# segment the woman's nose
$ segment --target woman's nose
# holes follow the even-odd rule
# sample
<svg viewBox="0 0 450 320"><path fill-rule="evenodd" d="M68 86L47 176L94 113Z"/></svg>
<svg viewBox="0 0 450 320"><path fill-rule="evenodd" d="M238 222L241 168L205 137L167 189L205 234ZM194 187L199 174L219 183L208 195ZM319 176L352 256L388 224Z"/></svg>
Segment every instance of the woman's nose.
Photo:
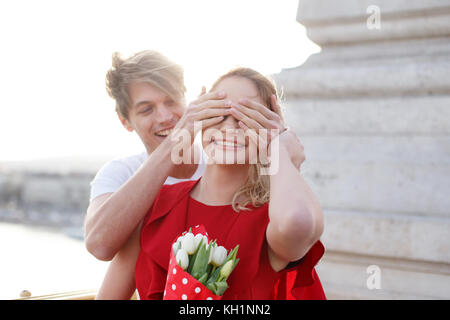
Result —
<svg viewBox="0 0 450 320"><path fill-rule="evenodd" d="M227 115L223 121L222 121L221 125L221 129L236 129L240 128L238 122L232 115Z"/></svg>

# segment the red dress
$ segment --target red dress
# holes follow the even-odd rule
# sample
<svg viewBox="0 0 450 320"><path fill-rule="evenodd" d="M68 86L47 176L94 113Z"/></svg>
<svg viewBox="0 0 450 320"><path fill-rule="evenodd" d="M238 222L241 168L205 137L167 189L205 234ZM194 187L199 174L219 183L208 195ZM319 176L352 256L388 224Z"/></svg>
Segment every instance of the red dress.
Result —
<svg viewBox="0 0 450 320"><path fill-rule="evenodd" d="M197 201L190 197L189 192L199 180L183 182L171 185L164 185L157 196L143 223L140 240L141 250L135 268L135 280L140 299L162 299L166 281L170 252L172 243L183 231L200 224L204 225L211 239L217 239L217 243L229 250L240 244L237 256L240 260L236 267L227 280L229 287L223 295L223 300L255 300L286 299L293 300L316 299L326 299L322 286L314 268L324 253L324 247L320 241L316 242L302 259L295 263L290 263L283 271L275 272L270 265L268 257L267 243L265 233L269 221L267 204L257 208L249 206L254 210L235 212L231 205L215 206L209 206Z"/></svg>

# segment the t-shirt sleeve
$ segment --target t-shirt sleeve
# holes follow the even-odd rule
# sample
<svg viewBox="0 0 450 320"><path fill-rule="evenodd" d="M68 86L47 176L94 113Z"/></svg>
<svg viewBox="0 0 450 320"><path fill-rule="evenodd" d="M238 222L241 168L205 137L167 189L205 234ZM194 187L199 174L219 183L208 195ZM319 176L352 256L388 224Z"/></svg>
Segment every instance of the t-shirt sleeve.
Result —
<svg viewBox="0 0 450 320"><path fill-rule="evenodd" d="M90 197L90 202L97 197L103 194L107 193L111 193L116 191L134 174L133 170L120 160L112 160L104 165L98 172L90 184L91 188Z"/></svg>

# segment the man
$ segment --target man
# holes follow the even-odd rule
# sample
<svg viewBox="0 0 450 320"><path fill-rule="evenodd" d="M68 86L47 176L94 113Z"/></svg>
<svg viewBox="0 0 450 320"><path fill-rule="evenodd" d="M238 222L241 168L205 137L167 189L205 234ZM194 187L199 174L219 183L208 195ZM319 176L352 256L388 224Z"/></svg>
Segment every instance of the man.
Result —
<svg viewBox="0 0 450 320"><path fill-rule="evenodd" d="M202 175L204 168L204 161L198 164L199 159L194 159L191 164L175 164L171 159L171 152L177 141L167 138L172 130L185 129L191 134L192 142L195 136L194 123L200 121L202 127L206 128L219 122L229 113L229 102L224 100L225 96L220 94L203 94L186 109L184 97L185 91L183 69L158 52L152 51L142 51L124 60L117 54L113 55L112 67L108 72L106 78L107 91L116 102L116 111L123 127L130 131L135 131L147 150L143 154L114 160L103 166L91 183L91 197L85 221L85 241L88 251L100 260L109 261L122 247L133 233L150 208L162 185L175 183L189 179L197 179ZM191 154L203 154L200 150ZM194 144L193 148L200 148Z"/></svg>

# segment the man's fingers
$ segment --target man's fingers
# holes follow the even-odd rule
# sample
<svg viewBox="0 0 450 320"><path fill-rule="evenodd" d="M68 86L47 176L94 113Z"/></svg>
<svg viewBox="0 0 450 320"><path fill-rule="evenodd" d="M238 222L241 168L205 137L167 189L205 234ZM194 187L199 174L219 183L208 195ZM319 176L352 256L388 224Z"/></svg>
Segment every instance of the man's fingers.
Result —
<svg viewBox="0 0 450 320"><path fill-rule="evenodd" d="M281 109L281 107L278 103L277 98L274 94L271 97L271 106L273 111L279 116L280 122L282 126L282 129L284 132L285 128L285 123Z"/></svg>
<svg viewBox="0 0 450 320"><path fill-rule="evenodd" d="M236 104L231 105L236 109L244 114L250 118L255 120L256 121L263 127L269 129L274 129L279 128L279 127L275 121L267 119L265 116L258 111L254 109L249 108L245 106Z"/></svg>
<svg viewBox="0 0 450 320"><path fill-rule="evenodd" d="M229 108L225 108L221 107L223 108L207 108L200 111L195 114L194 119L196 121L202 121L202 120L214 117L224 116L230 115L230 110Z"/></svg>
<svg viewBox="0 0 450 320"><path fill-rule="evenodd" d="M234 118L235 118L239 121L243 122L249 128L258 130L263 128L263 126L253 119L249 117L242 112L238 110L235 108L231 108L231 110L230 111Z"/></svg>
<svg viewBox="0 0 450 320"><path fill-rule="evenodd" d="M226 93L222 92L217 92L216 91L212 92L206 93L197 98L193 103L197 105L202 103L208 100L214 100L223 99L226 97Z"/></svg>
<svg viewBox="0 0 450 320"><path fill-rule="evenodd" d="M273 93L271 96L271 107L274 113L275 112L283 121L283 116L282 114L280 105L278 104L276 96Z"/></svg>
<svg viewBox="0 0 450 320"><path fill-rule="evenodd" d="M206 87L204 86L202 86L201 93L200 92L199 97L205 94L206 94Z"/></svg>
<svg viewBox="0 0 450 320"><path fill-rule="evenodd" d="M243 98L238 101L241 105L242 105L251 109L253 109L264 115L264 117L270 120L279 120L279 116L277 113L270 110L270 106L268 107L265 106L255 101L249 99Z"/></svg>
<svg viewBox="0 0 450 320"><path fill-rule="evenodd" d="M202 122L201 120L201 126L202 130L203 130L211 126L219 123L224 120L225 117L223 116L217 116L219 117L215 117L203 120Z"/></svg>
<svg viewBox="0 0 450 320"><path fill-rule="evenodd" d="M227 107L227 108L231 107L231 101L225 99L223 100L208 100L201 103L197 105L196 109L201 110L202 110L210 108L222 108Z"/></svg>

